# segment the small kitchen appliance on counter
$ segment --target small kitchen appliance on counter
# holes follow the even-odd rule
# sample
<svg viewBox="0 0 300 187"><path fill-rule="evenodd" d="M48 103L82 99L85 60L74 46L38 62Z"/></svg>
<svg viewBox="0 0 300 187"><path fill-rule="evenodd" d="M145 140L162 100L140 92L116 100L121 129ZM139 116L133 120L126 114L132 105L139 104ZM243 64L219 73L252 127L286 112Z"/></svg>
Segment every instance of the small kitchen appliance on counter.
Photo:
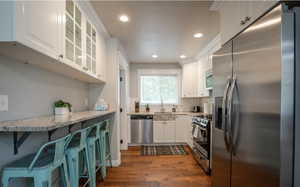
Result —
<svg viewBox="0 0 300 187"><path fill-rule="evenodd" d="M201 111L201 107L199 106L194 106L193 109L193 111L191 112L198 113Z"/></svg>

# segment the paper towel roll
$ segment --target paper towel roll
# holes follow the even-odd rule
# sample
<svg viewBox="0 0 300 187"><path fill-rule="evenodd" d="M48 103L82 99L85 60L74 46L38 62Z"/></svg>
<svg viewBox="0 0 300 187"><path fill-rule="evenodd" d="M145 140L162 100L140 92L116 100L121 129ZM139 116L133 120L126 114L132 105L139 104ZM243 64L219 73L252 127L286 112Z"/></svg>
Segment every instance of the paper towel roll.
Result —
<svg viewBox="0 0 300 187"><path fill-rule="evenodd" d="M203 106L203 110L204 108L203 112L206 114L212 114L212 104L210 103L204 103Z"/></svg>

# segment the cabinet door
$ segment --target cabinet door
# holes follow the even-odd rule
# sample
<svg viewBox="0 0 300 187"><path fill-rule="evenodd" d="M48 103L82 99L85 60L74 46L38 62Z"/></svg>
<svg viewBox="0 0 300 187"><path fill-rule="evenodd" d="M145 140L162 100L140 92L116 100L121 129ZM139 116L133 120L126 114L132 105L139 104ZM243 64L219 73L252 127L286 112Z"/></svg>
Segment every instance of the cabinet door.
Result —
<svg viewBox="0 0 300 187"><path fill-rule="evenodd" d="M97 48L97 43L96 45L97 37L97 33L95 28L87 18L85 24L86 24L85 31L85 37L86 49L85 54L86 62L85 67L88 73L90 73L94 75L96 75L96 68L97 54L96 56Z"/></svg>
<svg viewBox="0 0 300 187"><path fill-rule="evenodd" d="M223 1L221 5L220 12L220 17L221 43L223 44L227 42L229 40L236 34L237 34L240 29L240 24L241 18L239 14L240 12L239 10L240 6L239 1Z"/></svg>
<svg viewBox="0 0 300 187"><path fill-rule="evenodd" d="M180 116L182 115L176 117L176 134L175 139L176 137L176 142L187 142L187 131L186 127L187 129L188 117L184 115Z"/></svg>
<svg viewBox="0 0 300 187"><path fill-rule="evenodd" d="M192 117L188 116L186 125L187 133L187 143L192 149L193 142L192 129L193 131L192 122Z"/></svg>
<svg viewBox="0 0 300 187"><path fill-rule="evenodd" d="M261 16L269 9L277 3L277 1L275 0L271 0L273 1L251 1L250 11L250 15L252 19L252 21L253 21Z"/></svg>
<svg viewBox="0 0 300 187"><path fill-rule="evenodd" d="M183 67L182 87L182 97L196 97L197 95L197 89L198 89L197 85L198 63L196 62L194 63L184 64Z"/></svg>
<svg viewBox="0 0 300 187"><path fill-rule="evenodd" d="M97 70L97 76L100 80L105 81L106 79L106 72L105 74L106 68L106 43L105 39L98 34L97 41L97 53L96 51L97 58L97 62L96 66Z"/></svg>
<svg viewBox="0 0 300 187"><path fill-rule="evenodd" d="M175 121L167 121L166 123L165 121L164 128L164 142L169 143L169 142L171 143L175 142L176 132L176 125Z"/></svg>
<svg viewBox="0 0 300 187"><path fill-rule="evenodd" d="M75 68L82 70L84 62L83 53L83 16L82 12L78 6L77 4L70 0L68 0L64 3L66 3L65 8L65 15L64 36L63 44L64 48L64 62Z"/></svg>
<svg viewBox="0 0 300 187"><path fill-rule="evenodd" d="M190 95L189 90L190 92L189 83L189 76L188 74L189 68L188 64L184 64L182 70L183 70L182 77L182 97L188 97Z"/></svg>
<svg viewBox="0 0 300 187"><path fill-rule="evenodd" d="M61 39L62 25L63 3L60 1L55 1L51 2L47 1L24 1L18 2L21 6L21 10L17 10L21 12L20 17L16 19L17 28L16 31L17 40L21 41L24 44L40 52L53 58L57 59L61 53ZM23 28L20 28L21 24Z"/></svg>
<svg viewBox="0 0 300 187"><path fill-rule="evenodd" d="M206 90L206 72L209 71L209 55L206 55L202 57L199 62L199 66L198 83L198 96L201 97L205 97L209 96L209 92L207 88Z"/></svg>
<svg viewBox="0 0 300 187"><path fill-rule="evenodd" d="M164 124L162 122L154 121L153 124L153 137L154 143L160 143L164 142Z"/></svg>

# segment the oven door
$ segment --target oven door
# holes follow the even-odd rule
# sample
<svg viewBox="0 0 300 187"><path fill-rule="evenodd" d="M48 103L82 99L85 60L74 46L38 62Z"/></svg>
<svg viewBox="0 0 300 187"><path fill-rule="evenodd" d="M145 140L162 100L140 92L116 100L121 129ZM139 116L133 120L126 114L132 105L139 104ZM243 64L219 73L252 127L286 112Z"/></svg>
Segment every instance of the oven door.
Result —
<svg viewBox="0 0 300 187"><path fill-rule="evenodd" d="M210 163L209 159L202 154L198 149L194 148L193 149L193 155L196 160L199 164L202 169L203 169L206 174L210 175L211 170L210 169Z"/></svg>

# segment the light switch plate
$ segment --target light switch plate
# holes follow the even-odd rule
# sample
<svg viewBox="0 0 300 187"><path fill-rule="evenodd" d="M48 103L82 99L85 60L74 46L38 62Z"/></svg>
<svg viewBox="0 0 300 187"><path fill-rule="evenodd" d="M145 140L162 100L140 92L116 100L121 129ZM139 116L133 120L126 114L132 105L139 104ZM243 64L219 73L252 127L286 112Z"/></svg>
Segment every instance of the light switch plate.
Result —
<svg viewBox="0 0 300 187"><path fill-rule="evenodd" d="M0 95L0 111L8 111L8 95Z"/></svg>

